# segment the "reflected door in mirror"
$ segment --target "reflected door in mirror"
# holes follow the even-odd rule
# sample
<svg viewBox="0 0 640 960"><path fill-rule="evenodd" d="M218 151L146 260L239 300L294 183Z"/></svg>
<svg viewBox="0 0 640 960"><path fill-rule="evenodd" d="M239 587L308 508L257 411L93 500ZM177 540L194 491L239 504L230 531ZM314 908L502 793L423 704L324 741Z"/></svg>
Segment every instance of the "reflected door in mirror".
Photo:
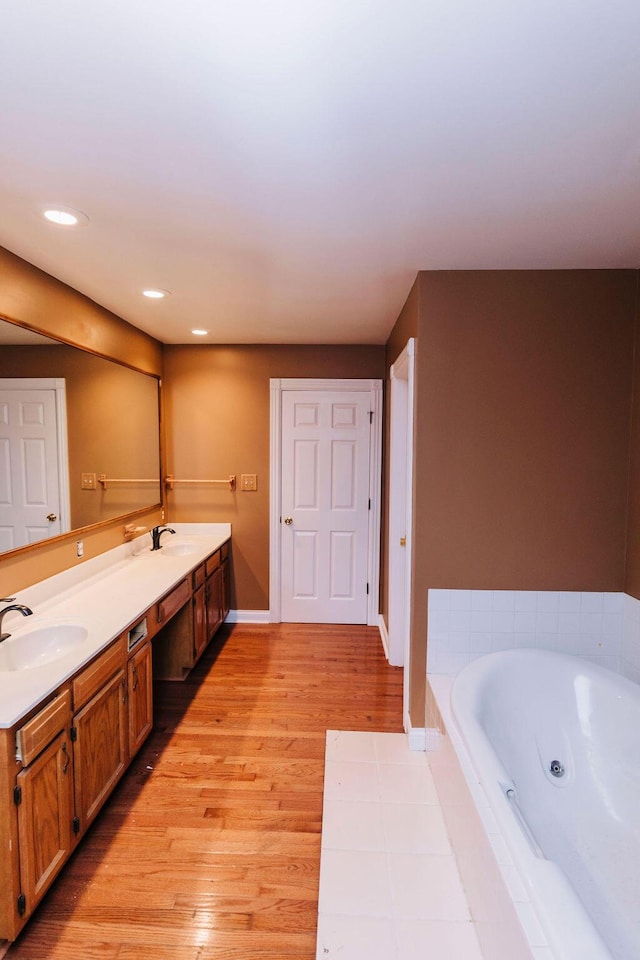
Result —
<svg viewBox="0 0 640 960"><path fill-rule="evenodd" d="M0 380L0 551L10 550L57 535L69 529L65 409L63 380L13 378Z"/></svg>

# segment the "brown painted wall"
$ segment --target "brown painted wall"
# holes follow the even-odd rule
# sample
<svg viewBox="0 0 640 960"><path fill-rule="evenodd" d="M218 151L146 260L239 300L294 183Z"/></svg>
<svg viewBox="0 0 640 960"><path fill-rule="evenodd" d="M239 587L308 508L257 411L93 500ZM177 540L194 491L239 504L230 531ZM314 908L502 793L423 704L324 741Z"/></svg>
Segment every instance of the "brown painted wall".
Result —
<svg viewBox="0 0 640 960"><path fill-rule="evenodd" d="M269 608L269 424L270 378L312 377L339 378L384 378L384 346L206 346L170 346L165 346L165 373L164 386L167 418L167 470L177 477L189 479L207 478L218 479L234 474L257 473L259 489L254 493L202 487L177 487L169 496L169 517L175 522L231 521L233 526L233 555L234 589L231 608L265 610Z"/></svg>
<svg viewBox="0 0 640 960"><path fill-rule="evenodd" d="M636 282L636 271L460 271L421 273L416 413L413 624L410 709L413 724L420 727L424 713L426 654L426 601L428 588L622 590L624 584L628 460Z"/></svg>

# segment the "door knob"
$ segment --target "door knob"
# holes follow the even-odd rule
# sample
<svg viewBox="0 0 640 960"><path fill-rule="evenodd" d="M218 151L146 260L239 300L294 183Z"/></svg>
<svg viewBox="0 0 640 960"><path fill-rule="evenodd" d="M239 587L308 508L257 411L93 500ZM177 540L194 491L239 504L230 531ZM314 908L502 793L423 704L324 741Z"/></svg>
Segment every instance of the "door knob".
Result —
<svg viewBox="0 0 640 960"><path fill-rule="evenodd" d="M47 520L51 522L55 522L57 519L57 515L53 513L51 513L47 515Z"/></svg>
<svg viewBox="0 0 640 960"><path fill-rule="evenodd" d="M291 525L293 522L293 518L291 517L285 517L284 519L284 523L287 525Z"/></svg>

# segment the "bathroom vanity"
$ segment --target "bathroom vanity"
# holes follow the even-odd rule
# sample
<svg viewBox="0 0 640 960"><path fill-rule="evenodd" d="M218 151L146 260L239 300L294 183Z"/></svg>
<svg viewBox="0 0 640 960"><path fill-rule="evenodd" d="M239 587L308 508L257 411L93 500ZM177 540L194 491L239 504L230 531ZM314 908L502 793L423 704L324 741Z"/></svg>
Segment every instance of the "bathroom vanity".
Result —
<svg viewBox="0 0 640 960"><path fill-rule="evenodd" d="M153 728L153 676L180 680L188 674L229 612L229 524L175 525L176 535L164 539L162 550L149 551L149 536L20 592L20 600L33 608L34 616L6 624L11 634L0 667L0 938L14 940L80 840Z"/></svg>

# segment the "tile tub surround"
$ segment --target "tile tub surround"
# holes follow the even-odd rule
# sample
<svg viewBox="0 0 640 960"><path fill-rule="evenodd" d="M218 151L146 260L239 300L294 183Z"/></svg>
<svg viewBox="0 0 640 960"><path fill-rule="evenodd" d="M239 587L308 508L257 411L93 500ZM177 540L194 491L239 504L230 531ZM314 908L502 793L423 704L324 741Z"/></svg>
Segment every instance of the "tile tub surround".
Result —
<svg viewBox="0 0 640 960"><path fill-rule="evenodd" d="M483 960L446 828L433 777L425 754L409 750L406 735L327 731L317 952L318 960L421 960L430 957L454 957L458 960Z"/></svg>
<svg viewBox="0 0 640 960"><path fill-rule="evenodd" d="M636 680L640 679L640 602L622 593L607 593L552 591L449 590L437 589L428 591L428 673L454 676L470 661L489 652L517 647L530 647L547 649L583 657Z"/></svg>
<svg viewBox="0 0 640 960"><path fill-rule="evenodd" d="M88 628L88 639L65 657L41 666L0 674L0 727L10 727L104 648L203 560L231 536L231 524L173 524L177 539L191 539L196 547L194 553L184 556L167 556L151 551L149 534L123 545L18 592L16 601L32 608L34 616L25 618L15 613L7 614L4 623L16 639L35 628L41 620L58 620L81 623Z"/></svg>
<svg viewBox="0 0 640 960"><path fill-rule="evenodd" d="M429 680L440 709L447 732L441 739L441 748L428 756L440 802L482 951L485 960L555 960L538 921L524 885L520 879L474 771L469 757L452 721L449 705L452 678L433 676Z"/></svg>

